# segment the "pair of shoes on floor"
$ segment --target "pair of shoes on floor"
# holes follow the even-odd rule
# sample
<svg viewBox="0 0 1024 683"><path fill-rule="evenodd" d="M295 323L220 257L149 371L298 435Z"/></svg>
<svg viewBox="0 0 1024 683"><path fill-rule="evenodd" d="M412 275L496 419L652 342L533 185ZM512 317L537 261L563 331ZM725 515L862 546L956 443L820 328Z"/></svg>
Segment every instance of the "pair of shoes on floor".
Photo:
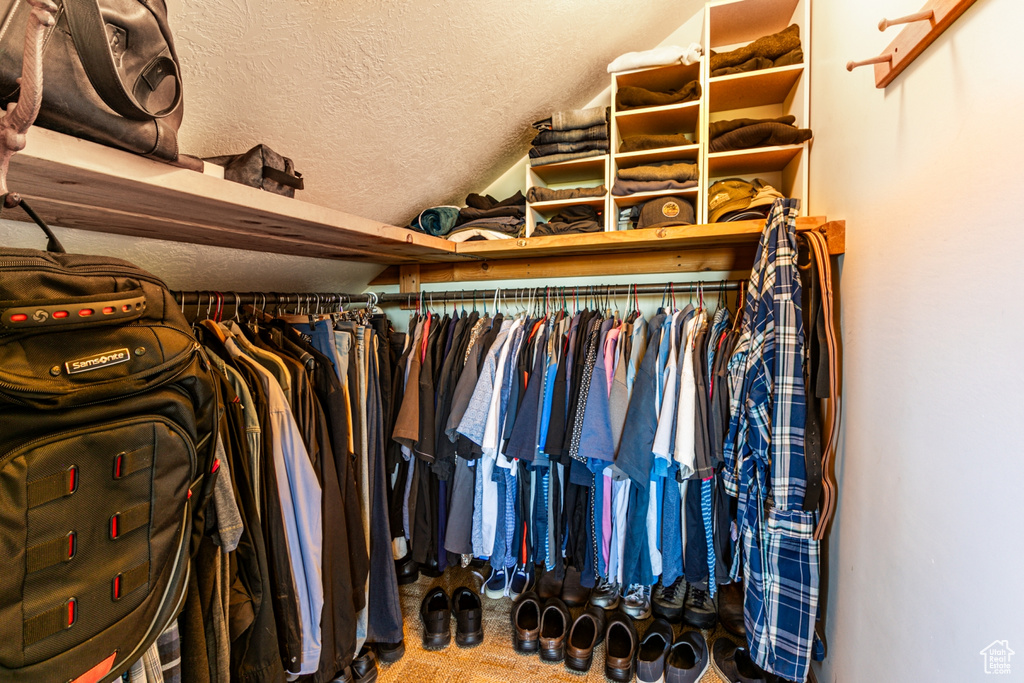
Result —
<svg viewBox="0 0 1024 683"><path fill-rule="evenodd" d="M352 663L330 681L333 683L375 683L378 678L378 662L373 647L365 643Z"/></svg>
<svg viewBox="0 0 1024 683"><path fill-rule="evenodd" d="M650 602L651 612L655 616L673 623L681 622L698 629L714 629L719 614L714 601L707 590L696 585L688 583L681 577L667 587L660 584L653 588ZM739 618L742 624L742 595L740 595Z"/></svg>
<svg viewBox="0 0 1024 683"><path fill-rule="evenodd" d="M569 670L579 673L587 673L592 663L594 648L604 640L606 632L605 611L592 605L574 621L565 603L558 597L550 597L542 604L538 594L532 591L522 595L513 607L511 614L513 630L513 650L522 655L538 654L542 662L555 664L563 661Z"/></svg>
<svg viewBox="0 0 1024 683"><path fill-rule="evenodd" d="M437 587L430 590L423 598L420 611L423 630L422 637L424 650L439 650L448 647L451 641L451 620L453 611L456 621L456 642L459 647L471 647L481 644L484 638L482 616L482 608L479 596L473 591L465 587L456 588L450 599L443 588Z"/></svg>
<svg viewBox="0 0 1024 683"><path fill-rule="evenodd" d="M722 680L728 683L779 683L782 679L761 669L751 658L747 648L739 646L727 638L718 638L713 645L711 655L711 665Z"/></svg>
<svg viewBox="0 0 1024 683"><path fill-rule="evenodd" d="M534 589L535 581L533 570L527 566L494 570L483 585L483 594L490 599L500 599L507 596L514 601L524 594Z"/></svg>
<svg viewBox="0 0 1024 683"><path fill-rule="evenodd" d="M546 571L537 586L538 596L543 600L555 597L560 598L568 607L580 607L586 605L591 595L591 589L583 587L581 572L576 568L569 566L564 569L563 578L558 580L555 570Z"/></svg>
<svg viewBox="0 0 1024 683"><path fill-rule="evenodd" d="M678 637L674 636L673 627L668 621L658 618L651 624L637 647L636 668L636 675L638 683L697 683L707 670L709 663L709 655L707 643L700 631L683 631Z"/></svg>
<svg viewBox="0 0 1024 683"><path fill-rule="evenodd" d="M433 578L438 578L444 574L440 569L436 558L431 558L425 563L421 564L412 559L412 553L408 552L402 559L395 560L395 565L398 585L407 585L413 583L418 580L420 574Z"/></svg>

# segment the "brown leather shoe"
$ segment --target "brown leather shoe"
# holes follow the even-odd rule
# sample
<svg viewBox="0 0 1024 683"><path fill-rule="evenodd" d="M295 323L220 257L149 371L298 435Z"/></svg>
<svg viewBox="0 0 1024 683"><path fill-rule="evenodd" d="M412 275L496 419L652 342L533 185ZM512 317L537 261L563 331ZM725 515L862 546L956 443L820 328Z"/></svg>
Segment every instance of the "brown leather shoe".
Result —
<svg viewBox="0 0 1024 683"><path fill-rule="evenodd" d="M744 586L742 581L718 586L718 617L724 629L729 633L740 638L745 637L744 612Z"/></svg>
<svg viewBox="0 0 1024 683"><path fill-rule="evenodd" d="M544 572L537 585L536 592L541 601L545 601L553 597L559 597L561 593L563 585L563 581L557 579L555 570L550 570Z"/></svg>
<svg viewBox="0 0 1024 683"><path fill-rule="evenodd" d="M628 682L633 680L639 637L631 619L628 615L620 612L614 612L609 618L607 624L605 649L606 655L605 674L608 679L615 681Z"/></svg>
<svg viewBox="0 0 1024 683"><path fill-rule="evenodd" d="M605 634L605 610L591 605L584 613L579 616L573 624L566 642L565 660L567 668L575 672L582 673L588 672L591 666L594 648L603 641Z"/></svg>
<svg viewBox="0 0 1024 683"><path fill-rule="evenodd" d="M538 652L540 645L541 604L536 593L530 591L522 595L514 604L511 611L511 618L513 629L513 647L515 652L524 655L531 655Z"/></svg>
<svg viewBox="0 0 1024 683"><path fill-rule="evenodd" d="M564 603L571 607L578 607L586 605L590 596L591 590L582 586L581 581L581 574L579 570L568 566L565 571L565 578L561 592L561 598Z"/></svg>
<svg viewBox="0 0 1024 683"><path fill-rule="evenodd" d="M562 600L558 598L551 598L545 602L541 615L540 630L540 657L542 661L549 663L561 662L564 658L566 638L572 622L570 612Z"/></svg>

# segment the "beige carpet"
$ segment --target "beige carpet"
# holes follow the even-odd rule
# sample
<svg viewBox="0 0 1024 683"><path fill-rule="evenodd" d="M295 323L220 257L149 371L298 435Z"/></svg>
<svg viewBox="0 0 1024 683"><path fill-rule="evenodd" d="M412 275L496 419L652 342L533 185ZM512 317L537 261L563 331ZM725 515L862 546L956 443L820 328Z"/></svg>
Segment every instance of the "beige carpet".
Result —
<svg viewBox="0 0 1024 683"><path fill-rule="evenodd" d="M591 671L585 675L570 672L563 664L545 664L536 656L517 655L512 648L510 613L511 601L507 598L495 601L483 598L484 643L474 648L460 649L454 641L455 623L452 619L453 638L451 645L443 651L426 651L422 647L419 611L421 598L431 587L442 585L449 594L460 585L479 589L479 579L468 570L449 569L442 578L434 579L421 576L418 582L400 588L404 618L406 653L399 662L389 665L382 664L379 680L383 683L431 683L498 682L530 683L541 681L604 681L604 644L596 647ZM720 627L704 633L710 644L720 637L733 638ZM700 683L722 683L710 666ZM652 619L636 623L641 639ZM583 608L571 609L574 618L582 612Z"/></svg>

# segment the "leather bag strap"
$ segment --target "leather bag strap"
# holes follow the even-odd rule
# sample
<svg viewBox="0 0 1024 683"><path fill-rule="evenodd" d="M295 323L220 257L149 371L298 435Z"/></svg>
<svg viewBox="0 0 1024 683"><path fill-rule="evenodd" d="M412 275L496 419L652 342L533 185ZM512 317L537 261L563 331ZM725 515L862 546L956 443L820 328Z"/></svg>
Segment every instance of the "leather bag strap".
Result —
<svg viewBox="0 0 1024 683"><path fill-rule="evenodd" d="M108 40L105 26L97 0L64 0L64 9L68 24L76 49L91 83L105 103L117 113L129 119L146 120L165 117L178 108L182 97L181 76L175 60L164 56L156 58L144 71L132 91L125 87L117 70ZM159 111L152 111L139 101L148 89L151 93L165 77L173 77L175 86L175 94L171 105ZM160 28L169 48L171 43L165 28L161 23Z"/></svg>
<svg viewBox="0 0 1024 683"><path fill-rule="evenodd" d="M269 179L285 186L300 190L304 189L304 183L302 178L297 175L293 175L270 166L265 165L261 168L264 179Z"/></svg>

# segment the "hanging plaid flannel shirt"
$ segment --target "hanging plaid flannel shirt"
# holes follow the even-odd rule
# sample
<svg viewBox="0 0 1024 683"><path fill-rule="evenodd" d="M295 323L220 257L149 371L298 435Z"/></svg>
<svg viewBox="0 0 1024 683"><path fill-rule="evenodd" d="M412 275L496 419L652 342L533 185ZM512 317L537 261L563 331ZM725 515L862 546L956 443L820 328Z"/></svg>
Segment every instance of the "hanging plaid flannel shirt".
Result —
<svg viewBox="0 0 1024 683"><path fill-rule="evenodd" d="M814 627L819 591L818 544L812 538L816 513L801 510L806 486L803 435L806 408L803 381L803 339L800 283L796 268L796 200L778 200L773 206L760 242L746 298L744 319L736 354L730 364L730 383L734 405L726 448L726 491L738 496L738 548L746 584L745 619L750 655L761 668L791 681L805 681L814 645Z"/></svg>

